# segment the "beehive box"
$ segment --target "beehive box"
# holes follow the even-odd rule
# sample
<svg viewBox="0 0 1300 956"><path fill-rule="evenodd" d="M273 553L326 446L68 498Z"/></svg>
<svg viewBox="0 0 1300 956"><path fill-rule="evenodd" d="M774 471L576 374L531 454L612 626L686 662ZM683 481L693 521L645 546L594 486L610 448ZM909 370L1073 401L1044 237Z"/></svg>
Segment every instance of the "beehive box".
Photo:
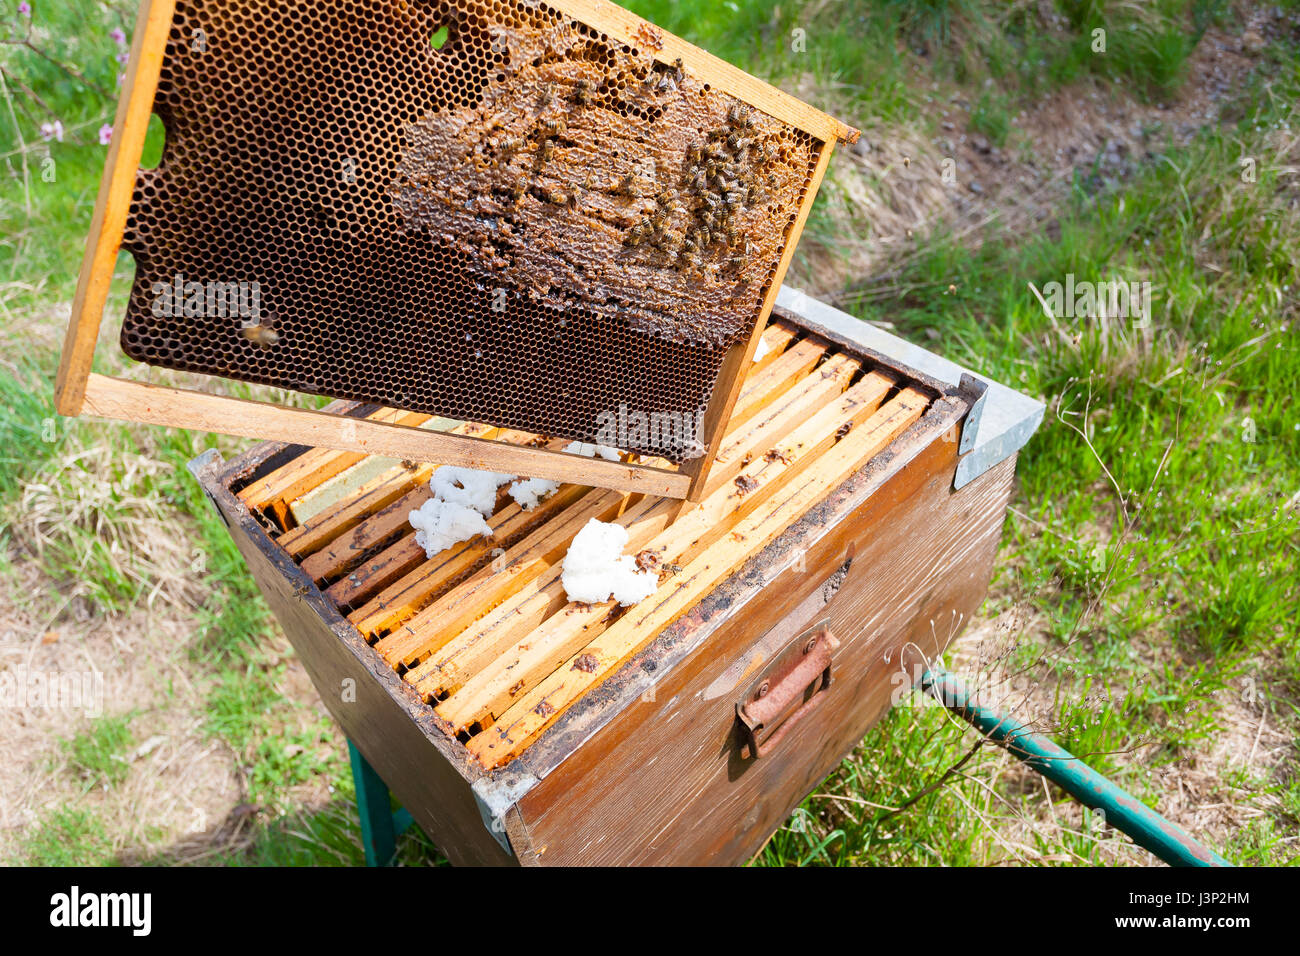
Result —
<svg viewBox="0 0 1300 956"><path fill-rule="evenodd" d="M426 559L405 517L427 497L428 469L411 462L367 462L333 451L264 443L228 464L210 454L194 466L331 713L417 821L456 864L553 864L742 863L888 707L899 669L941 649L983 601L1013 476L1015 444L973 481L957 477L984 399L973 379L953 387L792 313L779 311L746 378L702 503L693 507L651 496L566 485L529 513L502 499L491 519L494 534ZM623 523L639 562L660 572L659 591L633 608L567 603L558 569L572 536L592 517ZM372 406L344 406L350 416L390 414ZM472 435L484 426L460 423L453 426Z"/></svg>

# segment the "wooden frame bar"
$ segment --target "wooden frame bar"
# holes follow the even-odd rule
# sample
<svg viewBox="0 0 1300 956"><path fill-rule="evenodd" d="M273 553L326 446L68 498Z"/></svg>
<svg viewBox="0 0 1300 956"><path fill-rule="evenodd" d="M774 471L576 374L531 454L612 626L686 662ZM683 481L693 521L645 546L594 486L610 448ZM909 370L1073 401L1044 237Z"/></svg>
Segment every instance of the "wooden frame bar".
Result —
<svg viewBox="0 0 1300 956"><path fill-rule="evenodd" d="M168 388L92 373L94 353L127 220L177 0L141 0L130 58L66 337L55 389L57 411L66 417L84 414L317 446L324 448L501 471L564 482L577 482L698 502L704 495L708 474L802 230L837 141L854 142L858 131L605 0L549 0L552 7L622 42L650 50L666 64L678 59L714 86L821 140L817 164L751 336L728 349L703 424L707 454L674 470L638 463L613 463L535 447L350 418L329 412L304 410L178 388Z"/></svg>

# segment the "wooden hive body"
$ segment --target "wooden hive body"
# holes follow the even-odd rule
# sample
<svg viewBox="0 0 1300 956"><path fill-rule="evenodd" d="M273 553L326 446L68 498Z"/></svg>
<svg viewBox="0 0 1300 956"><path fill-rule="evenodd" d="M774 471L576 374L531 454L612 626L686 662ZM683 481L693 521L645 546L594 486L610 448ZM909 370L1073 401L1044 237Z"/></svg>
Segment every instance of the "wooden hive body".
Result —
<svg viewBox="0 0 1300 956"><path fill-rule="evenodd" d="M561 487L539 524L504 537L499 555L484 541L430 560L403 555L402 513L424 476L367 472L321 510L320 483L349 466L316 449L266 444L227 464L209 455L195 468L332 715L417 821L456 864L742 863L863 736L922 658L940 651L983 600L1014 475L1014 455L954 491L964 426L979 391L953 388L783 316L765 334L774 351L754 364L723 446L716 482L699 506L672 521L651 520L671 503L629 496L605 516L633 527L633 548L666 546L659 592L627 612L567 604L548 583L577 527L608 492ZM400 595L456 559L462 563L414 608L395 603L375 618L375 594ZM782 690L780 707L757 729L758 755L737 709L757 715L763 684ZM503 615L513 622L486 652L464 657ZM448 627L402 628L431 608ZM455 648L465 670L437 661L439 648ZM509 505L499 505L493 521L510 522ZM855 399L878 392L868 409Z"/></svg>

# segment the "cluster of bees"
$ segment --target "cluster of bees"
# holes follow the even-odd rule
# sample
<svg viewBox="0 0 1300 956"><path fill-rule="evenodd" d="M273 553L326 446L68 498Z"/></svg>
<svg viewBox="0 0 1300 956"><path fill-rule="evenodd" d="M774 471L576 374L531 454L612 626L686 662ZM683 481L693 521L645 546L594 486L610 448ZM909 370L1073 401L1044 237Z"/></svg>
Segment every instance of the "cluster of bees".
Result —
<svg viewBox="0 0 1300 956"><path fill-rule="evenodd" d="M710 130L705 143L692 143L686 148L687 163L681 183L691 205L690 225L683 234L669 228L668 223L680 205L668 189L658 195L655 213L632 226L625 237L625 244L632 246L647 244L666 252L673 252L679 268L698 269L705 251L723 242L729 252L726 265L737 271L744 270L753 251L753 244L736 229L734 219L736 212L761 200L763 194L755 175L777 158L777 150L754 135L755 119L749 107L737 103L729 109L726 125ZM776 176L769 172L766 181L769 186L777 184Z"/></svg>
<svg viewBox="0 0 1300 956"><path fill-rule="evenodd" d="M704 256L721 246L727 250L725 266L737 272L743 271L754 251L753 243L736 228L736 213L754 205L767 195L762 183L769 187L777 185L777 176L763 170L778 158L778 150L758 135L754 115L750 107L737 103L729 109L725 124L708 131L705 141L688 145L685 165L677 190L665 189L657 194L654 211L637 222L624 234L625 246L648 245L668 256L679 269L699 270ZM519 153L533 150L532 176L539 174L554 157L557 143L568 130L564 118L548 117L538 121L532 132L520 138L509 138L496 143L497 161L503 164ZM648 70L640 82L648 93L677 90L684 78L682 59L677 58L670 70ZM567 192L554 186L537 186L531 191L542 201L559 206L578 207L581 188ZM612 194L637 199L654 186L630 174L608 187ZM566 96L576 108L591 106L598 93L593 81L578 78ZM539 109L547 109L559 95L550 83L540 85L535 98ZM507 193L517 203L530 190L530 177L522 174L513 181ZM683 208L688 212L684 229L672 229L672 221ZM593 189L590 173L582 189Z"/></svg>
<svg viewBox="0 0 1300 956"><path fill-rule="evenodd" d="M556 143L568 130L564 118L548 117L539 121L531 134L526 138L507 138L496 143L497 163L504 164L515 155L531 147L531 141L536 140L533 168L534 174L539 173L554 157ZM580 79L573 85L572 102L579 107L589 106L595 100L596 86L588 79ZM558 205L577 205L577 192L567 195L557 188L545 188L536 194L544 201ZM537 106L543 110L555 101L555 92L550 83L540 85L537 96ZM512 201L518 202L528 190L526 177L518 177L512 183L508 193Z"/></svg>

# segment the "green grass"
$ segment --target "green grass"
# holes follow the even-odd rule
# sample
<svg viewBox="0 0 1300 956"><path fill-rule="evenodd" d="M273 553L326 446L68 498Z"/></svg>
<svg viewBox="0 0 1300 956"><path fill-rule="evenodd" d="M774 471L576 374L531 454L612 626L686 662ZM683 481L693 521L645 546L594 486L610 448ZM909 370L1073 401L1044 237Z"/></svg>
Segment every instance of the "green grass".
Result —
<svg viewBox="0 0 1300 956"><path fill-rule="evenodd" d="M1049 402L1048 419L1020 458L1019 487L986 614L1009 612L1033 621L1032 635L1006 647L1005 670L1053 692L1043 716L1058 741L1154 805L1162 800L1161 772L1202 759L1225 734L1224 705L1253 690L1248 713L1294 731L1300 674L1297 512L1282 507L1300 487L1300 434L1292 397L1300 391L1300 238L1291 158L1273 152L1293 136L1300 58L1284 44L1225 125L1145 166L1110 193L1081 178L1049 233L1017 235L971 249L940 234L905 264L897 299L850 301L850 309ZM183 466L213 440L182 432L59 419L52 410L53 343L27 347L23 323L70 297L105 153L94 137L112 101L25 50L0 49L0 63L36 88L71 132L49 148L57 180L40 179L41 149L0 163L0 206L9 240L0 247L0 333L15 374L0 373L0 579L12 584L18 548L38 556L54 595L15 595L49 607L75 589L101 615L140 609L161 586L193 615L189 663L206 699L204 734L230 748L257 814L247 843L205 861L234 865L357 865L361 858L345 749L337 728L283 696L288 654L225 528ZM838 3L690 0L632 0L631 8L725 58L794 90L810 75L826 106L861 127L937 126L935 101L957 95L970 104L970 128L995 144L1019 147L1012 116L1039 95L1080 80L1117 85L1156 102L1178 89L1203 30L1240 21L1223 0L1157 0L1151 4L1057 0L1050 23L1038 4L967 0L844 0ZM1067 864L1143 859L1108 833L1085 828L1070 800L983 748L954 777L945 775L975 744L972 732L932 706L897 707L766 845L760 865L977 864L1022 860ZM1295 862L1300 777L1234 766L1221 772L1219 797L1263 812L1216 850L1241 864ZM116 74L110 28L129 25L129 2L36 3L36 28L53 53L111 92ZM1150 330L1046 317L1025 283L1062 281L1068 272L1082 279L1147 278L1157 293ZM113 838L92 804L51 811L23 847L27 862L114 863ZM130 773L131 716L100 719L62 745L69 771L91 789L120 786ZM427 838L412 832L399 845L400 863L441 862ZM22 139L30 143L44 117L41 106L14 92ZM844 228L821 205L809 232L827 237ZM297 794L309 783L326 784L329 803L304 805ZM0 153L13 153L19 139L0 107ZM1258 159L1258 182L1240 181L1240 157ZM1059 827L1020 827L1020 817L1058 819ZM164 526L178 547L147 548ZM1106 30L1106 53L1094 51L1095 29Z"/></svg>
<svg viewBox="0 0 1300 956"><path fill-rule="evenodd" d="M1060 220L1060 233L968 251L938 240L899 282L923 290L956 284L956 296L914 292L901 303L859 306L862 317L892 321L906 336L941 327L951 357L1050 400L1049 417L1021 457L1019 511L1006 522L1007 558L998 588L1050 620L1047 648L1032 648L1037 674L1065 686L1052 716L1058 741L1154 804L1162 792L1156 770L1193 758L1222 732L1219 701L1238 696L1268 660L1267 720L1294 726L1300 659L1296 614L1300 601L1300 521L1282 506L1300 487L1300 422L1289 399L1300 386L1300 333L1296 331L1299 239L1286 156L1267 162L1257 184L1240 182L1237 160L1289 141L1300 71L1291 53L1274 64L1272 88L1252 91L1237 126L1212 131L1144 171L1121 192L1090 199L1080 194ZM985 863L1017 856L990 842L990 828L967 804L985 806L979 765L966 779L943 787L900 815L868 809L847 826L833 798L808 801L802 824L778 835L762 862L906 862ZM859 794L892 806L919 792L960 757L972 735L935 712L899 709L868 736L858 756L824 788L841 798ZM1149 276L1160 293L1147 342L1134 330L1068 320L1062 335L1025 286L1063 279L1067 272L1099 280L1115 274ZM1236 800L1272 809L1220 851L1245 863L1295 862L1296 784L1225 780ZM1025 810L1024 797L999 791L989 808L1000 819ZM1088 838L1062 843L1076 861L1091 859ZM1088 701L1100 686L1123 706ZM1091 395L1087 426L1081 411Z"/></svg>
<svg viewBox="0 0 1300 956"><path fill-rule="evenodd" d="M45 817L26 842L24 862L28 865L52 867L67 866L96 866L111 865L114 861L111 838L103 821L91 810L65 806Z"/></svg>
<svg viewBox="0 0 1300 956"><path fill-rule="evenodd" d="M120 784L126 778L129 767L127 752L135 740L129 727L134 715L128 714L114 717L102 717L92 721L90 727L63 743L63 749L70 771L89 786L106 788Z"/></svg>

